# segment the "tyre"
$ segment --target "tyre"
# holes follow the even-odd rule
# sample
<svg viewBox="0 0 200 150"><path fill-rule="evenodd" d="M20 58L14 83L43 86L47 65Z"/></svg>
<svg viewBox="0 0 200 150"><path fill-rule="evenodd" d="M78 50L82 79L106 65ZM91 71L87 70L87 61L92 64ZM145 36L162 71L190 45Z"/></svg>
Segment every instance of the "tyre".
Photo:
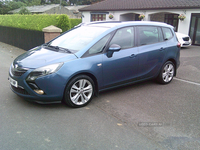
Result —
<svg viewBox="0 0 200 150"><path fill-rule="evenodd" d="M94 94L94 83L92 79L88 76L84 75L81 75L74 77L68 84L66 88L64 97L64 101L68 106L73 107L82 107L86 105L91 101Z"/></svg>
<svg viewBox="0 0 200 150"><path fill-rule="evenodd" d="M157 79L158 82L162 84L167 84L171 82L173 78L175 73L175 69L174 65L171 61L167 61L163 66L161 70Z"/></svg>

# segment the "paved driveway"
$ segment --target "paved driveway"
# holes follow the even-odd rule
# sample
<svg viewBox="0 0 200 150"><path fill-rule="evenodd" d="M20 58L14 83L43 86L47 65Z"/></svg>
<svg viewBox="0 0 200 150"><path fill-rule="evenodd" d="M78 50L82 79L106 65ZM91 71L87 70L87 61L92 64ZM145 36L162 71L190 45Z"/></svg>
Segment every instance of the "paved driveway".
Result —
<svg viewBox="0 0 200 150"><path fill-rule="evenodd" d="M181 51L181 64L179 70L178 68L177 78L184 79L186 80L195 82L200 83L200 46L193 46L189 48L182 48Z"/></svg>
<svg viewBox="0 0 200 150"><path fill-rule="evenodd" d="M99 150L105 149L134 150L157 150L164 149L187 150L196 150L200 149L200 67L200 48L195 46L188 48L181 49L181 64L176 77L169 85L161 85L151 81L144 82L113 90L108 91L101 93L99 97L94 99L87 107L76 109L72 109L61 104L47 105L43 105L27 102L10 91L7 79L9 66L16 56L24 52L23 50L13 47L0 42L0 50L1 88L0 93L1 97L0 106L0 150L15 150L19 149L30 150L44 150L48 149L57 150L63 150L67 149L78 150L84 149Z"/></svg>

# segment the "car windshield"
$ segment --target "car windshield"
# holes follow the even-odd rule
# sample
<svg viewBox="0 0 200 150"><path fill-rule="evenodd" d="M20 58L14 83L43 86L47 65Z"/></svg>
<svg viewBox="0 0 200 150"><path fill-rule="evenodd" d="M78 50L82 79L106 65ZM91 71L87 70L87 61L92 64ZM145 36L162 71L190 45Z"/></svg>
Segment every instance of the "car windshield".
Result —
<svg viewBox="0 0 200 150"><path fill-rule="evenodd" d="M110 28L102 27L95 27L83 26L72 30L52 41L49 45L50 46L55 46L60 47L74 51L79 51L90 43L92 40L105 31L109 29Z"/></svg>

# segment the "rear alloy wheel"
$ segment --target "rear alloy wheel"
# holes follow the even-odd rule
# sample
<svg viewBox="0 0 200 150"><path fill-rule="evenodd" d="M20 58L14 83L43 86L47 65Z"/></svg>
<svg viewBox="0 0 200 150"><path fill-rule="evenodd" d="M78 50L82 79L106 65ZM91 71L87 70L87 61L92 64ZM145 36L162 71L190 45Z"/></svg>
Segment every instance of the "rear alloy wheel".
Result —
<svg viewBox="0 0 200 150"><path fill-rule="evenodd" d="M67 86L65 93L64 101L68 106L75 107L82 107L88 104L91 100L94 94L94 84L93 80L89 77L85 75L81 75L72 79Z"/></svg>
<svg viewBox="0 0 200 150"><path fill-rule="evenodd" d="M174 65L171 61L167 61L163 66L160 73L158 77L158 81L163 84L167 84L171 82L173 78L175 73L175 69Z"/></svg>

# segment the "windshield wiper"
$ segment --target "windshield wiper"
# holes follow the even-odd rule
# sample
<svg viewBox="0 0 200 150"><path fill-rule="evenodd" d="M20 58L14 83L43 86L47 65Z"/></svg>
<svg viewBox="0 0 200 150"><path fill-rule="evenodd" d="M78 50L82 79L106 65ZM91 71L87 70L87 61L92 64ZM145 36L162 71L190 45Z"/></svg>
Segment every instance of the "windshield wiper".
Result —
<svg viewBox="0 0 200 150"><path fill-rule="evenodd" d="M46 45L45 46L52 48L57 51L59 50L59 47L58 46Z"/></svg>
<svg viewBox="0 0 200 150"><path fill-rule="evenodd" d="M60 47L57 47L61 50L63 50L69 52L67 53L72 53L69 49Z"/></svg>
<svg viewBox="0 0 200 150"><path fill-rule="evenodd" d="M48 45L46 46L53 48L58 51L60 50L64 50L66 52L67 51L69 53L73 53L68 49L56 46Z"/></svg>

